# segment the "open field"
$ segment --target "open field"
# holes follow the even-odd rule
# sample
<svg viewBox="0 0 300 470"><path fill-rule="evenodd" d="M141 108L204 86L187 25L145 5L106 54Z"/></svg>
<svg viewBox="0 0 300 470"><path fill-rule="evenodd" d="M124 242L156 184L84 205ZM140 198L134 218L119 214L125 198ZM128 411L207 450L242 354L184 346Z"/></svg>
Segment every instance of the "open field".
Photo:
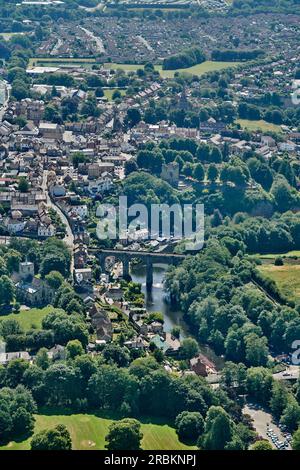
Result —
<svg viewBox="0 0 300 470"><path fill-rule="evenodd" d="M25 331L29 330L33 328L41 328L42 320L49 312L53 310L53 307L49 306L42 309L35 308L27 310L21 310L20 313L12 313L8 315L0 315L0 321L4 319L13 319L17 320Z"/></svg>
<svg viewBox="0 0 300 470"><path fill-rule="evenodd" d="M162 70L162 65L155 65L155 70L159 71L160 75L164 78L173 78L176 72L192 74L200 76L208 72L216 71L240 65L240 62L223 62L207 61L189 68L172 70ZM30 68L34 66L47 66L66 67L71 65L78 66L83 65L86 67L90 67L96 63L95 59L91 58L59 58L52 57L48 58L30 58L28 66ZM105 63L104 66L107 69L121 69L126 72L135 71L145 66L142 64L129 64L109 63Z"/></svg>
<svg viewBox="0 0 300 470"><path fill-rule="evenodd" d="M104 2L102 2L98 3L95 7L87 7L79 5L79 8L82 9L83 9L88 12L94 12L98 10L104 10L106 6L105 6Z"/></svg>
<svg viewBox="0 0 300 470"><path fill-rule="evenodd" d="M261 255L259 254L255 256L259 256L261 259L272 260L278 258L278 257L287 258L299 257L300 259L300 250L294 250L289 252L280 254L265 254Z"/></svg>
<svg viewBox="0 0 300 470"><path fill-rule="evenodd" d="M175 72L186 73L200 76L206 73L225 69L227 68L236 67L241 64L238 62L226 62L208 61L196 65L189 68L173 70L161 70L162 77L167 78L172 78Z"/></svg>
<svg viewBox="0 0 300 470"><path fill-rule="evenodd" d="M63 66L78 65L82 65L84 64L86 66L90 64L92 65L96 63L95 59L93 58L63 58L51 57L49 58L32 58L29 60L28 67L47 65L48 66Z"/></svg>
<svg viewBox="0 0 300 470"><path fill-rule="evenodd" d="M252 120L254 121L243 119L239 119L235 121L242 127L242 128L247 130L252 131L260 130L264 132L271 132L278 133L282 132L281 127L278 125L274 125L276 124L269 123L263 120Z"/></svg>
<svg viewBox="0 0 300 470"><path fill-rule="evenodd" d="M4 40L9 41L12 36L17 35L22 35L25 33L23 32L18 33L14 32L10 32L8 33L0 33L0 38L1 36Z"/></svg>
<svg viewBox="0 0 300 470"><path fill-rule="evenodd" d="M112 101L112 96L115 90L116 92L116 90L120 91L120 92L123 97L126 93L126 90L124 90L116 88L112 88L110 89L106 89L102 90L104 91L104 96L110 101Z"/></svg>
<svg viewBox="0 0 300 470"><path fill-rule="evenodd" d="M70 415L36 415L35 433L44 429L53 427L58 424L64 424L68 429L71 435L74 450L105 450L105 436L107 435L109 426L113 420L89 414L74 414ZM169 426L164 424L155 424L146 422L142 424L142 432L144 436L142 442L142 448L145 450L182 450L195 449L179 442L175 430ZM4 446L0 446L0 450L29 450L31 437L22 441L18 442L13 441Z"/></svg>
<svg viewBox="0 0 300 470"><path fill-rule="evenodd" d="M162 70L162 65L155 65L155 70L159 71L161 76L164 78L173 78L175 73L176 72L187 73L200 76L208 72L220 70L240 65L240 62L221 62L207 61L189 68L173 70ZM135 64L125 64L107 63L103 65L109 69L121 69L127 72L131 71L135 71L140 68L143 68L143 65Z"/></svg>
<svg viewBox="0 0 300 470"><path fill-rule="evenodd" d="M274 280L281 291L288 299L296 302L300 302L300 264L291 265L277 266L269 264L266 264L259 267L259 270L265 275L270 278Z"/></svg>

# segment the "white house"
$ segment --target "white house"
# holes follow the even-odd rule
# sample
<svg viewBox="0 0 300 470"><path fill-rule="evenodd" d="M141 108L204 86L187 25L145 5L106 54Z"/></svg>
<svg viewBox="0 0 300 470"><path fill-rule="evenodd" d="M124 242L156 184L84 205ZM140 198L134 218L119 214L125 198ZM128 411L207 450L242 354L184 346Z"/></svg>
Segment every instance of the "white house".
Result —
<svg viewBox="0 0 300 470"><path fill-rule="evenodd" d="M7 229L10 233L15 234L23 231L25 227L26 223L24 220L16 220L11 218L7 218L5 222Z"/></svg>
<svg viewBox="0 0 300 470"><path fill-rule="evenodd" d="M294 152L296 149L296 144L290 141L286 141L288 142L284 142L278 143L278 145L279 149L284 152Z"/></svg>
<svg viewBox="0 0 300 470"><path fill-rule="evenodd" d="M54 236L56 231L55 228L52 224L48 225L47 225L40 223L38 227L38 236L41 237L49 237Z"/></svg>
<svg viewBox="0 0 300 470"><path fill-rule="evenodd" d="M27 351L22 351L18 352L9 352L11 353L1 352L0 355L0 364L2 365L6 365L11 361L15 360L16 359L22 359L28 362L31 360L31 357Z"/></svg>
<svg viewBox="0 0 300 470"><path fill-rule="evenodd" d="M88 215L88 209L87 205L79 205L77 206L72 206L72 209L69 211L73 214L74 214L83 219L87 217Z"/></svg>
<svg viewBox="0 0 300 470"><path fill-rule="evenodd" d="M98 180L89 181L89 185L88 185L87 189L90 195L94 195L101 194L111 189L113 185L112 178L111 176L107 175L97 179Z"/></svg>

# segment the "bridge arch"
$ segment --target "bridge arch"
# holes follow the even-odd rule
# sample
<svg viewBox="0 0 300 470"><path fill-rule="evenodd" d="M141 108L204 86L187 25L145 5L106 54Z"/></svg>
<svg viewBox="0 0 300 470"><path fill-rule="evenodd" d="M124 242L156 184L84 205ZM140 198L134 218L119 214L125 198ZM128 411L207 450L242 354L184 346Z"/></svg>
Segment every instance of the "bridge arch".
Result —
<svg viewBox="0 0 300 470"><path fill-rule="evenodd" d="M122 262L123 266L123 277L129 279L130 277L129 264L131 259L138 258L144 261L146 265L146 283L147 289L151 289L153 282L153 264L157 263L170 264L176 265L181 262L185 259L185 255L181 255L166 253L154 253L142 251L116 250L110 250L104 249L102 250L95 250L95 253L99 260L102 272L106 272L106 259L109 257L113 257L118 260Z"/></svg>

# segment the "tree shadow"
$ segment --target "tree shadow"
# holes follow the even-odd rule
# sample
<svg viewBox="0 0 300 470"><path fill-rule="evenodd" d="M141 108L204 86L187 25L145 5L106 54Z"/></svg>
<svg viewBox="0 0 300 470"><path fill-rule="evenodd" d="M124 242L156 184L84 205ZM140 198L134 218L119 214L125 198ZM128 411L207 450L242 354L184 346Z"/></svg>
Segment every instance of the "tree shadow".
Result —
<svg viewBox="0 0 300 470"><path fill-rule="evenodd" d="M11 435L6 438L1 438L0 441L0 446L5 446L9 445L10 442L21 443L34 435L34 431L28 431L28 432L21 434L23 435L15 436Z"/></svg>
<svg viewBox="0 0 300 470"><path fill-rule="evenodd" d="M1 305L0 308L0 320L2 316L3 317L10 315L12 312L13 314L13 306L11 305ZM16 314L17 316L17 313Z"/></svg>
<svg viewBox="0 0 300 470"><path fill-rule="evenodd" d="M139 416L135 415L127 416L119 412L110 410L103 410L93 409L82 411L75 410L71 408L67 407L47 406L43 406L38 408L38 414L49 416L54 415L58 415L67 416L84 414L85 415L91 415L95 416L99 418L117 421L126 418L131 418L135 419L139 421L143 424L166 425L174 427L174 422L169 419L161 417Z"/></svg>

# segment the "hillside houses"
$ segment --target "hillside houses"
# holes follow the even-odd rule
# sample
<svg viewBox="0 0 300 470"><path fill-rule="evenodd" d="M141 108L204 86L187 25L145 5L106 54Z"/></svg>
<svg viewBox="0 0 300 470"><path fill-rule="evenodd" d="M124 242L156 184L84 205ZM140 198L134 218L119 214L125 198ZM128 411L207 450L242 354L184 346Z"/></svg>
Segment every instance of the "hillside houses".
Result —
<svg viewBox="0 0 300 470"><path fill-rule="evenodd" d="M56 229L52 222L51 218L48 213L47 206L42 202L37 205L14 204L13 208L8 216L4 220L4 225L9 233L9 234L43 239L54 236L56 232Z"/></svg>

